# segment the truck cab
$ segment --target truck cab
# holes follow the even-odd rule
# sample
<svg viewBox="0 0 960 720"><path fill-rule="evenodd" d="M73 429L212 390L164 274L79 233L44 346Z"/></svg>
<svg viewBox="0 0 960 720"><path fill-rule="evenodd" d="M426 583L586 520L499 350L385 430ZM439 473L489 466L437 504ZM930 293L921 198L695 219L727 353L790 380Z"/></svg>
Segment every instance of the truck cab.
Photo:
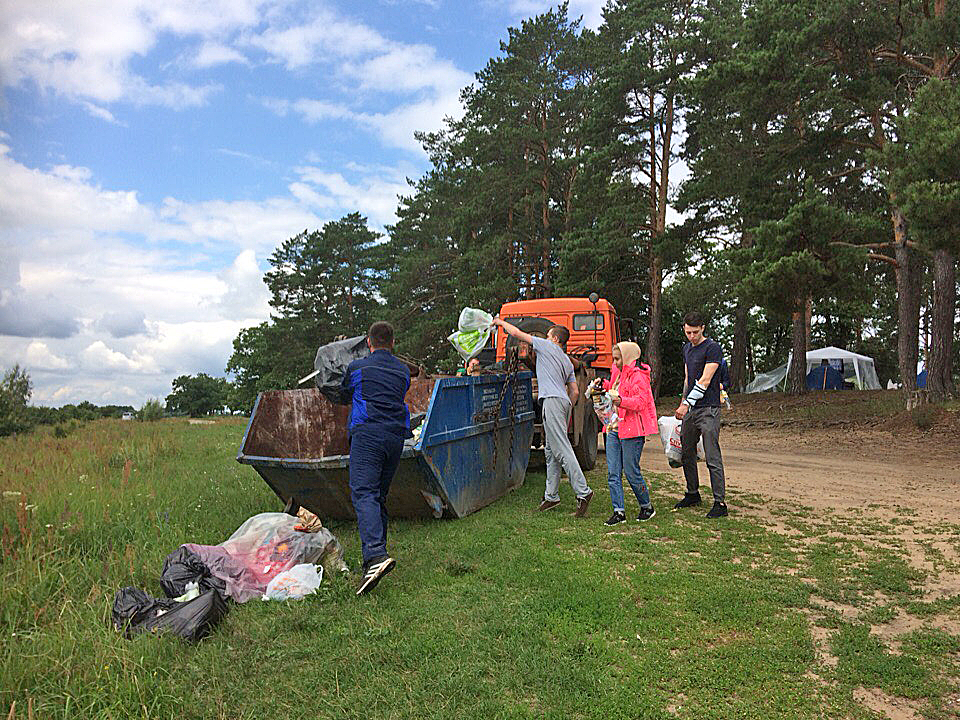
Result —
<svg viewBox="0 0 960 720"><path fill-rule="evenodd" d="M612 364L612 347L621 340L621 323L612 304L600 297L594 304L589 298L545 298L504 303L499 314L501 318L531 334L544 336L551 325L562 325L570 331L570 337L567 347L568 354L575 358L582 359L589 366L608 375ZM496 338L496 360L502 362L506 357L507 335L500 332ZM629 328L633 321L623 321Z"/></svg>

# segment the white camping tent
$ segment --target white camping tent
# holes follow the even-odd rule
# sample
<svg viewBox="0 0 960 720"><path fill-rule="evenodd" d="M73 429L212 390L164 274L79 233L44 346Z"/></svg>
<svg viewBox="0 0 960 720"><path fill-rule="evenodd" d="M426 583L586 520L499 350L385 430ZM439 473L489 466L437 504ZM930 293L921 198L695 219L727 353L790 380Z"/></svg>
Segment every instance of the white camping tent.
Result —
<svg viewBox="0 0 960 720"><path fill-rule="evenodd" d="M806 352L806 367L805 374L825 360L831 361L832 365L839 370L841 364L845 382L852 382L857 389L881 389L872 358L831 346L822 349ZM747 393L761 392L783 386L792 360L792 352L788 363L766 373L759 373L746 388Z"/></svg>

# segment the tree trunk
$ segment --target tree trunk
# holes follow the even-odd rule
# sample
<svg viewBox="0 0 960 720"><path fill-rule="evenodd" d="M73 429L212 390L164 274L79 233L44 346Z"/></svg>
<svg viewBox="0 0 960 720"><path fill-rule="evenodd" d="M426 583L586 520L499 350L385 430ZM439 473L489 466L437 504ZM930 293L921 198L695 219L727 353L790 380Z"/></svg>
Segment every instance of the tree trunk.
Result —
<svg viewBox="0 0 960 720"><path fill-rule="evenodd" d="M800 304L798 310L792 314L792 360L788 372L786 392L791 395L799 395L806 392L806 362L807 342L804 300Z"/></svg>
<svg viewBox="0 0 960 720"><path fill-rule="evenodd" d="M734 334L730 368L730 379L731 387L727 390L732 393L738 393L743 392L746 386L748 377L747 360L747 351L749 342L748 325L748 314L749 310L745 303L741 300L738 304L735 311Z"/></svg>
<svg viewBox="0 0 960 720"><path fill-rule="evenodd" d="M541 142L541 149L543 161L543 171L541 179L542 198L541 202L542 244L542 278L544 297L552 297L551 258L550 213L550 150L546 137L547 128L546 109L541 111L541 128L544 138Z"/></svg>
<svg viewBox="0 0 960 720"><path fill-rule="evenodd" d="M894 245L895 258L897 262L896 276L898 313L898 361L902 388L907 391L916 390L916 381L919 339L919 317L920 303L919 270L916 257L907 245L905 217L900 210L895 208L892 213L895 240Z"/></svg>
<svg viewBox="0 0 960 720"><path fill-rule="evenodd" d="M662 272L660 260L650 249L649 287L650 293L648 315L648 333L646 345L646 362L651 366L651 386L654 399L659 396L659 384L662 376L661 367L661 351L660 340L662 328L662 309L661 305L662 289Z"/></svg>
<svg viewBox="0 0 960 720"><path fill-rule="evenodd" d="M933 400L941 400L953 397L954 391L952 361L956 311L956 278L955 259L951 250L941 249L934 252L933 273L934 285L932 309L932 325L931 329L927 387Z"/></svg>
<svg viewBox="0 0 960 720"><path fill-rule="evenodd" d="M734 335L730 371L731 385L730 392L743 392L746 387L753 372L752 363L749 358L750 350L750 343L748 327L749 312L750 306L740 297L735 308L734 321ZM749 248L753 246L754 240L752 233L744 231L741 236L739 246L743 248ZM742 217L742 225L749 227L755 224Z"/></svg>

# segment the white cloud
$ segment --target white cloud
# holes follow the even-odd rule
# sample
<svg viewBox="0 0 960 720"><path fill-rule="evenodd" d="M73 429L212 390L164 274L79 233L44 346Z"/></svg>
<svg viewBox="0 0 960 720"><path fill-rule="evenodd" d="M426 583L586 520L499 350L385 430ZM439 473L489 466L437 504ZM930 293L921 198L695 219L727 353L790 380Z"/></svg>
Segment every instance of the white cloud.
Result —
<svg viewBox="0 0 960 720"><path fill-rule="evenodd" d="M230 63L237 63L245 65L249 64L248 59L241 53L235 49L220 43L214 42L206 42L201 45L196 56L193 60L193 64L200 68L208 68L219 65Z"/></svg>
<svg viewBox="0 0 960 720"><path fill-rule="evenodd" d="M294 196L272 198L256 201L228 201L216 200L197 203L188 203L169 198L165 201L160 215L170 223L166 229L177 237L189 242L201 241L214 247L253 248L262 251L270 250L300 230L317 225L318 216Z"/></svg>
<svg viewBox="0 0 960 720"><path fill-rule="evenodd" d="M141 404L147 396L166 396L174 375L201 372L221 374L239 329L267 319L269 308L260 265L287 238L358 209L375 228L394 222L398 195L410 192L404 176L420 174L415 166L332 166L326 158L313 158L288 173L285 190L257 199L189 202L175 196L153 203L130 187L102 187L94 170L65 161L54 167L29 166L13 158L9 136L0 130L0 369L20 361L36 380L35 402L49 404L82 401ZM337 121L364 128L387 146L420 153L413 131L439 129L444 114L459 115L459 89L472 79L428 45L399 42L325 4L300 0L168 0L162 4L143 0L36 1L7 3L0 13L0 83L68 98L90 115L117 126L134 122L138 114L118 111L117 104L154 105L184 109L206 104L214 94L231 89L215 84L234 76L226 71L278 74L278 96L295 80L316 79L320 89L262 101L274 112L318 123ZM225 152L257 161L256 156L221 148Z"/></svg>
<svg viewBox="0 0 960 720"><path fill-rule="evenodd" d="M440 129L446 116L457 117L462 115L460 91L473 80L472 75L459 69L449 60L439 57L434 47L420 43L404 43L390 40L364 25L340 18L327 11L320 11L312 20L288 27L272 27L248 41L291 69L314 64L324 74L323 91L329 93L338 91L343 100L303 97L293 100L282 98L261 98L260 103L281 117L293 113L313 124L339 119L364 127L373 133L386 145L419 154L423 151L414 137L414 131L434 131ZM385 96L402 98L398 104L387 103L392 109L375 112L363 109L371 96L383 101Z"/></svg>
<svg viewBox="0 0 960 720"><path fill-rule="evenodd" d="M276 13L267 29L259 34L252 34L245 40L250 46L258 48L278 62L282 63L289 69L299 68L332 57L354 57L369 53L383 52L391 44L376 31L365 25L340 16L328 9L320 7L314 10L314 15L305 22L296 22L297 18L292 18Z"/></svg>
<svg viewBox="0 0 960 720"><path fill-rule="evenodd" d="M444 126L444 118L449 117L456 119L462 116L463 111L457 92L448 94L409 104L400 106L389 112L362 116L362 121L372 128L386 144L413 152L418 151L422 152L422 147L415 137L414 131L435 132Z"/></svg>
<svg viewBox="0 0 960 720"><path fill-rule="evenodd" d="M414 130L438 130L445 114L460 115L459 90L473 79L427 44L395 42L369 26L345 16L327 6L275 0L223 0L201 3L179 0L159 4L142 0L92 0L78 4L43 0L35 3L15 3L0 27L0 81L7 85L33 84L77 101L91 115L116 125L116 117L107 106L121 102L137 105L159 105L181 110L206 104L212 95L225 89L218 84L169 76L179 65L172 64L151 80L134 70L134 60L149 56L165 33L196 45L186 64L201 71L231 62L250 66L255 55L293 70L309 67L321 77L324 93L339 93L347 102L330 99L269 99L263 103L279 114L296 113L310 121L348 120L365 126L388 145L417 153L421 151L413 136ZM394 109L372 113L361 109L370 98L386 95L403 98Z"/></svg>
<svg viewBox="0 0 960 720"><path fill-rule="evenodd" d="M112 124L119 124L114 115L108 110L88 101L82 101L81 104L91 116L101 119Z"/></svg>
<svg viewBox="0 0 960 720"><path fill-rule="evenodd" d="M598 28L602 22L602 11L608 0L570 0L568 12L568 18L573 19L583 16L583 26L594 29ZM557 4L548 0L507 0L507 4L511 12L522 18L532 17L546 12Z"/></svg>
<svg viewBox="0 0 960 720"><path fill-rule="evenodd" d="M25 360L24 365L32 369L35 368L43 370L63 370L72 366L67 360L56 355L51 352L46 343L38 341L32 341L26 348Z"/></svg>
<svg viewBox="0 0 960 720"><path fill-rule="evenodd" d="M86 372L94 374L111 374L118 371L127 373L156 372L156 366L150 357L140 354L136 357L129 357L123 353L109 348L102 340L96 340L83 350L80 357Z"/></svg>
<svg viewBox="0 0 960 720"><path fill-rule="evenodd" d="M426 98L412 103L399 105L388 112L376 113L353 111L343 105L321 100L302 98L293 102L264 99L262 104L282 116L293 110L309 122L318 123L324 120L337 119L349 120L371 131L387 146L398 148L416 154L422 154L422 147L413 134L417 131L433 132L442 128L446 117L456 119L462 116L463 110L459 97L460 89L451 87L442 93L428 93Z"/></svg>
<svg viewBox="0 0 960 720"><path fill-rule="evenodd" d="M403 172L399 169L383 168L366 168L354 166L351 174L356 177L351 181L341 172L325 170L319 167L302 167L297 169L303 182L294 184L303 188L300 192L309 191L322 197L332 197L338 206L360 208L372 225L381 227L395 222L398 203L398 195L409 193L410 189ZM317 193L310 187L322 189L323 193Z"/></svg>
<svg viewBox="0 0 960 720"><path fill-rule="evenodd" d="M359 120L363 117L358 113L352 111L345 105L328 101L301 98L292 103L274 104L274 107L280 110L280 114L285 114L290 109L294 110L300 114L309 121L315 122L328 119L340 119Z"/></svg>
<svg viewBox="0 0 960 720"><path fill-rule="evenodd" d="M458 93L460 88L470 83L473 77L457 68L450 61L438 58L435 48L423 44L403 45L398 44L391 47L385 52L358 63L345 64L345 69L356 78L361 89L406 93L429 88L439 93L453 92Z"/></svg>
<svg viewBox="0 0 960 720"><path fill-rule="evenodd" d="M180 82L150 83L131 69L133 58L145 56L156 46L160 33L208 33L223 32L256 16L229 10L234 3L219 3L215 8L209 3L149 3L144 0L91 0L87 2L60 2L56 0L7 3L4 8L4 22L0 24L0 77L5 85L18 85L30 81L43 90L48 90L79 100L89 112L108 120L109 113L98 104L126 101L136 104L157 104L180 108L201 104L215 88L211 86L194 87Z"/></svg>
<svg viewBox="0 0 960 720"><path fill-rule="evenodd" d="M263 273L256 259L256 255L253 249L248 249L241 252L230 266L218 275L219 280L224 284L225 290L212 304L222 318L232 320L263 319L269 315L269 292L263 280Z"/></svg>
<svg viewBox="0 0 960 720"><path fill-rule="evenodd" d="M296 169L287 194L258 201L188 203L171 197L158 205L142 201L135 192L102 188L90 169L64 164L45 170L22 166L0 145L0 325L0 369L21 362L35 380L34 403L56 405L88 399L94 402L140 405L146 397L168 395L172 378L180 374L222 374L238 332L269 317L268 295L260 263L285 239L357 209L368 217L373 228L395 220L396 194L408 191L404 176L415 174L412 166L399 167L350 165L333 171L315 162Z"/></svg>

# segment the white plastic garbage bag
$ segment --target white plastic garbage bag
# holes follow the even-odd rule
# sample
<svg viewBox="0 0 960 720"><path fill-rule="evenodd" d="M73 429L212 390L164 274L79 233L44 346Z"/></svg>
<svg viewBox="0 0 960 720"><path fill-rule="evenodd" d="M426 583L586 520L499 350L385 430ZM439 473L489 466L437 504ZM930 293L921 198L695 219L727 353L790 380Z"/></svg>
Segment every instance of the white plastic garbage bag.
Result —
<svg viewBox="0 0 960 720"><path fill-rule="evenodd" d="M489 339L491 332L493 320L493 316L481 310L467 307L461 311L458 322L458 331L451 334L448 338L462 358L465 363L479 354Z"/></svg>
<svg viewBox="0 0 960 720"><path fill-rule="evenodd" d="M323 573L323 567L315 564L306 563L297 565L273 578L266 587L262 600L278 600L299 599L316 592L321 585Z"/></svg>
<svg viewBox="0 0 960 720"><path fill-rule="evenodd" d="M683 422L672 416L663 416L658 419L658 424L660 435L664 448L665 454L673 467L679 467L682 459L681 428ZM699 460L704 460L705 456L702 436L697 445L697 455Z"/></svg>

